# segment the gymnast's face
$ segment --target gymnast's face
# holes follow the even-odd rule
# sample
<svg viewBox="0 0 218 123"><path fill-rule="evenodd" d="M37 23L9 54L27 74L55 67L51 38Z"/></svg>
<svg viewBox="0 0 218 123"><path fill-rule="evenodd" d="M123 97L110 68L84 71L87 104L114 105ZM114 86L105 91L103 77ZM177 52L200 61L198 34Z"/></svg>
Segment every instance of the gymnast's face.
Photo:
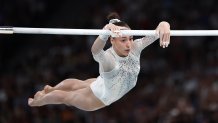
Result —
<svg viewBox="0 0 218 123"><path fill-rule="evenodd" d="M113 48L117 54L118 55L122 57L124 57L128 56L129 53L132 47L133 43L133 36L123 36L121 37L115 37L111 38L111 43L113 47Z"/></svg>

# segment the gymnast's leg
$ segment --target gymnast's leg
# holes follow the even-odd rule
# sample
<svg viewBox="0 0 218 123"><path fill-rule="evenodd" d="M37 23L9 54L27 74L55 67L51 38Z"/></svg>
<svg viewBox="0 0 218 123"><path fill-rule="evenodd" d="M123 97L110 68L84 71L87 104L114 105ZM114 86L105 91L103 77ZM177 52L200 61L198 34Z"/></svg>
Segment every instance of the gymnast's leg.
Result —
<svg viewBox="0 0 218 123"><path fill-rule="evenodd" d="M90 87L88 87L74 91L71 91L55 90L47 94L42 91L37 92L34 97L35 98L29 98L28 103L31 106L41 106L49 104L64 104L74 106L80 109L87 111L92 111L105 107L105 106L93 93Z"/></svg>
<svg viewBox="0 0 218 123"><path fill-rule="evenodd" d="M47 93L48 93L55 90L61 90L68 91L72 91L84 88L89 86L92 82L96 80L96 78L90 78L92 79L88 79L84 81L76 79L66 79L62 81L58 84L56 86L52 87L48 85L47 84L44 88L44 92Z"/></svg>

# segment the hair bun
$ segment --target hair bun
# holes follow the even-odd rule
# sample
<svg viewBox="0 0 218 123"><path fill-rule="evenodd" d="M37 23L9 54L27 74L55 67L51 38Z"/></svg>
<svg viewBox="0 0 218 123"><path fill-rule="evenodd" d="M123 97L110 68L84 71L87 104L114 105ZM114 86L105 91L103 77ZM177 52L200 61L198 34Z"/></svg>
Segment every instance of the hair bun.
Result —
<svg viewBox="0 0 218 123"><path fill-rule="evenodd" d="M120 17L118 13L114 12L113 12L111 13L107 16L108 21L109 20L114 19L120 19Z"/></svg>
<svg viewBox="0 0 218 123"><path fill-rule="evenodd" d="M109 23L113 23L120 22L120 16L117 14L119 13L114 12L110 13L107 17L107 18L109 22Z"/></svg>

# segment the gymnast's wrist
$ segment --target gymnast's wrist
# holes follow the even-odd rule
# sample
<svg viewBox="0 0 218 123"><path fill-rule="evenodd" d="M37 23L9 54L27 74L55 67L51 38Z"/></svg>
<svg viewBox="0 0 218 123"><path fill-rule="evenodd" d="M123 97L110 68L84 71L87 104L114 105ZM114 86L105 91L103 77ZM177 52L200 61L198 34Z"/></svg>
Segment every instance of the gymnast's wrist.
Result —
<svg viewBox="0 0 218 123"><path fill-rule="evenodd" d="M109 37L109 35L99 35L99 39L104 42L108 42L107 41Z"/></svg>
<svg viewBox="0 0 218 123"><path fill-rule="evenodd" d="M99 35L99 37L102 41L106 42L108 39L110 35ZM104 30L109 30L107 28L107 24L103 29Z"/></svg>

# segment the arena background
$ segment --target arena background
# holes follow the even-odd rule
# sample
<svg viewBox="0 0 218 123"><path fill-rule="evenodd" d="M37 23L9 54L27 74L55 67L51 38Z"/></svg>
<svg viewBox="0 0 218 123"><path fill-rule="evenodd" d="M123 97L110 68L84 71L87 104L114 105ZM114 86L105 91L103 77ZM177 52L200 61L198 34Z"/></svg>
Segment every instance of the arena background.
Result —
<svg viewBox="0 0 218 123"><path fill-rule="evenodd" d="M16 122L21 123L218 123L218 37L171 37L171 43L169 47L164 49L159 47L158 40L144 50L141 57L141 69L136 87L121 99L110 106L93 112L86 112L75 108L62 105L52 105L35 108L32 108L27 105L28 98L33 96L33 94L47 84L54 85L67 78L87 79L98 75L98 65L94 60L91 54L90 49L93 42L97 36L75 36L53 35L0 35L0 123L12 123ZM218 11L217 7L218 3L216 0L110 0L107 1L99 0L5 0L0 0L0 26L7 26L69 28L100 29L107 23L106 16L109 12L116 11L121 15L122 19L128 23L132 29L154 29L160 21L168 21L171 25L171 29L182 30L191 29L195 30L200 29L218 29Z"/></svg>

